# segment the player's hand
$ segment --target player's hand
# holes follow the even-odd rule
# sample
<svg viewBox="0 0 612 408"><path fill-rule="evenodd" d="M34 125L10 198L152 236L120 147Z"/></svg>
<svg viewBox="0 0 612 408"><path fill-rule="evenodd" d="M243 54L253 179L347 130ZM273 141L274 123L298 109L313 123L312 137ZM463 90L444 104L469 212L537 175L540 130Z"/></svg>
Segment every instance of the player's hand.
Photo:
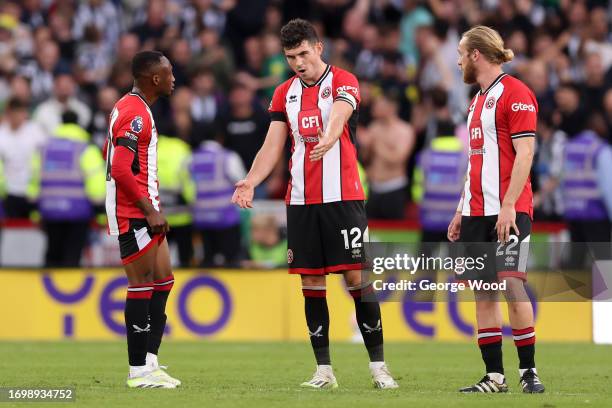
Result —
<svg viewBox="0 0 612 408"><path fill-rule="evenodd" d="M497 233L499 243L505 244L509 241L510 237L510 229L513 228L517 237L520 233L515 223L516 217L516 213L515 209L513 205L502 204L501 209L499 213L497 222L495 226Z"/></svg>
<svg viewBox="0 0 612 408"><path fill-rule="evenodd" d="M254 187L248 180L244 179L239 181L235 184L236 189L232 197L231 202L238 205L241 208L252 208L252 203L254 195Z"/></svg>
<svg viewBox="0 0 612 408"><path fill-rule="evenodd" d="M321 159L327 151L331 149L335 143L335 140L332 140L329 136L325 136L321 128L318 128L317 133L318 133L319 141L317 145L311 150L309 157L311 161L316 161Z"/></svg>
<svg viewBox="0 0 612 408"><path fill-rule="evenodd" d="M449 241L454 242L460 238L460 233L461 223L462 217L461 212L457 211L454 216L449 225L447 233L447 237Z"/></svg>
<svg viewBox="0 0 612 408"><path fill-rule="evenodd" d="M161 233L167 233L169 230L169 225L164 215L160 212L154 209L145 215L147 222L151 228L152 233L156 234Z"/></svg>

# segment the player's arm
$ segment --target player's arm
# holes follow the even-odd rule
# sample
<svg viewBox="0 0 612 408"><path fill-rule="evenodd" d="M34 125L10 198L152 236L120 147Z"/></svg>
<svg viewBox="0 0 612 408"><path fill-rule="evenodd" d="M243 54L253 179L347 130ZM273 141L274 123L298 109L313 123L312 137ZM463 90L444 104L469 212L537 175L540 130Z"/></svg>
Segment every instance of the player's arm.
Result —
<svg viewBox="0 0 612 408"><path fill-rule="evenodd" d="M498 238L500 242L508 242L510 233L510 227L512 227L517 235L520 233L515 222L516 215L515 208L515 204L521 194L526 183L531 170L535 149L535 137L523 137L525 138L513 139L513 144L516 154L512 170L509 186L504 198L498 219L497 226Z"/></svg>
<svg viewBox="0 0 612 408"><path fill-rule="evenodd" d="M243 208L252 208L252 203L254 192L254 188L260 184L272 171L282 154L285 144L287 138L288 130L287 124L283 121L277 120L273 120L270 125L264 142L257 154L254 160L250 170L245 178L236 183L236 189L232 198L232 202Z"/></svg>
<svg viewBox="0 0 612 408"><path fill-rule="evenodd" d="M516 155L514 161L509 186L504 196L496 225L496 229L499 242L505 243L510 240L511 227L516 235L520 234L516 222L515 204L522 192L530 174L535 150L535 131L537 127L537 103L534 95L525 85L514 89L509 93L505 101L506 120ZM525 108L516 108L517 105Z"/></svg>
<svg viewBox="0 0 612 408"><path fill-rule="evenodd" d="M326 152L332 148L342 134L344 127L354 110L354 106L349 101L339 98L333 103L326 129L324 134L320 127L318 130L319 142L310 152L310 160L313 161L320 160Z"/></svg>
<svg viewBox="0 0 612 408"><path fill-rule="evenodd" d="M110 174L115 181L117 188L126 194L127 199L143 212L148 223L151 227L153 233L163 233L169 230L168 224L165 218L160 212L155 209L145 193L141 191L135 178L132 172L132 166L138 146L137 138L133 134L131 138L129 132L121 132L121 137L117 137L115 144L113 157L111 165Z"/></svg>

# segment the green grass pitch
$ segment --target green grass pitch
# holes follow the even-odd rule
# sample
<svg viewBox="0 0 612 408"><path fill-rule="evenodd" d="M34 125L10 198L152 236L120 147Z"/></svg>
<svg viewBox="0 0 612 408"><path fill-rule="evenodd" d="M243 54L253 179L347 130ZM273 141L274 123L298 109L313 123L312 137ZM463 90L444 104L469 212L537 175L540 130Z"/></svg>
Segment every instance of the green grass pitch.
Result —
<svg viewBox="0 0 612 408"><path fill-rule="evenodd" d="M183 387L175 390L134 390L125 388L126 348L123 342L90 343L86 342L0 342L0 386L39 387L76 387L76 403L51 404L52 406L85 407L250 407L326 407L485 407L489 408L516 407L612 407L612 347L583 344L538 344L536 356L540 375L548 390L543 395L524 395L519 390L516 352L511 342L505 340L504 357L510 393L503 395L460 395L456 389L479 380L484 372L477 347L471 344L429 343L389 343L386 348L386 359L401 388L397 390L380 391L372 388L367 365L367 356L362 345L333 342L331 350L335 372L340 386L337 390L321 391L302 389L298 386L314 372L314 360L308 343L259 343L169 342L161 346L160 363L169 365L169 372L183 381ZM0 403L0 408L11 406L41 406L37 403Z"/></svg>

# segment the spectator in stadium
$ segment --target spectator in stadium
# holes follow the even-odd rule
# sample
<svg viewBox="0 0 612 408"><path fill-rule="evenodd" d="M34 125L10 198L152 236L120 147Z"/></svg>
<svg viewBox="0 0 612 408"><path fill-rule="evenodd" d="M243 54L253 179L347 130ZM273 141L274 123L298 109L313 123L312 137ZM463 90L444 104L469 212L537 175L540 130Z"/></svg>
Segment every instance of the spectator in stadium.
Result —
<svg viewBox="0 0 612 408"><path fill-rule="evenodd" d="M201 234L204 250L204 259L201 266L208 267L217 267L221 266L234 267L238 266L242 256L240 222L240 212L231 202L234 184L246 176L246 170L238 154L222 146L218 141L212 139L203 141L198 149L194 150L190 167L196 191L196 200L192 207L194 228Z"/></svg>
<svg viewBox="0 0 612 408"><path fill-rule="evenodd" d="M33 207L27 196L28 185L32 176L32 170L30 166L33 157L46 141L46 135L37 123L29 119L29 105L25 101L12 97L7 104L4 117L0 127L0 158L3 168L7 195L3 201L5 216L12 218L28 218Z"/></svg>
<svg viewBox="0 0 612 408"><path fill-rule="evenodd" d="M550 111L548 114L544 113L539 117L538 126L538 146L534 160L533 174L534 182L539 188L534 195L534 218L540 220L545 220L560 221L563 213L563 198L559 186L561 179L564 162L564 152L567 136L563 131L555 129L552 120Z"/></svg>
<svg viewBox="0 0 612 408"><path fill-rule="evenodd" d="M269 269L283 267L286 265L287 255L287 240L282 235L277 221L274 215L269 214L253 215L250 221L251 229L251 237L249 251L250 259L242 262L242 267L247 268L262 268Z"/></svg>
<svg viewBox="0 0 612 408"><path fill-rule="evenodd" d="M52 133L62 122L61 116L65 111L69 110L73 112L77 115L79 125L84 128L88 126L91 120L91 110L87 105L76 97L77 91L77 86L72 75L66 72L62 72L57 74L54 80L53 96L41 103L34 112L33 116L35 121L46 131Z"/></svg>
<svg viewBox="0 0 612 408"><path fill-rule="evenodd" d="M93 112L91 122L88 128L88 131L91 135L91 142L93 143L102 149L108 138L108 128L110 119L110 115L115 104L119 99L119 94L115 88L110 86L105 86L100 89L97 94L95 111Z"/></svg>
<svg viewBox="0 0 612 408"><path fill-rule="evenodd" d="M564 218L568 223L572 242L610 242L612 238L611 233L612 207L612 184L609 179L612 172L612 147L595 131L597 127L598 115L591 115L589 122L589 129L582 131L566 143L564 151L563 177L561 186L564 206ZM586 256L584 248L573 248L571 256L573 265L581 266ZM595 257L603 254L595 252Z"/></svg>
<svg viewBox="0 0 612 408"><path fill-rule="evenodd" d="M580 102L586 112L603 111L603 97L606 91L612 84L607 84L605 80L605 73L602 61L602 57L599 53L593 52L585 55L583 66L584 76L584 82L581 87Z"/></svg>
<svg viewBox="0 0 612 408"><path fill-rule="evenodd" d="M73 61L75 57L78 42L74 37L69 18L63 14L55 12L49 16L49 27L51 30L53 38L58 44L60 51L60 58L65 61Z"/></svg>
<svg viewBox="0 0 612 408"><path fill-rule="evenodd" d="M38 198L38 206L47 240L47 248L45 258L45 267L80 267L82 253L88 241L89 225L97 209L103 206L105 195L105 165L100 149L89 142L89 133L77 123L77 114L71 111L67 111L62 114L63 123L57 127L39 154L35 155L32 160L33 175L29 190L29 196Z"/></svg>
<svg viewBox="0 0 612 408"><path fill-rule="evenodd" d="M158 173L160 200L163 204L164 211L171 230L166 234L170 243L176 243L178 250L180 266L185 268L190 267L193 256L192 217L190 206L194 202L195 188L189 170L189 163L191 159L191 149L188 143L176 136L160 134L158 140Z"/></svg>
<svg viewBox="0 0 612 408"><path fill-rule="evenodd" d="M80 1L73 20L73 31L75 38L79 41L87 36L87 31L93 25L102 35L102 42L111 49L116 46L121 30L121 18L115 2L102 0L87 0L85 1Z"/></svg>
<svg viewBox="0 0 612 408"><path fill-rule="evenodd" d="M398 117L398 101L390 94L381 94L374 100L372 112L374 120L370 125L368 131L370 139L362 148L366 150L364 157L368 164L366 168L369 182L369 197L366 206L368 218L373 219L403 219L405 215L405 207L409 200L408 193L408 178L406 174L406 165L414 148L415 138L411 125Z"/></svg>
<svg viewBox="0 0 612 408"><path fill-rule="evenodd" d="M192 57L191 49L189 43L186 39L179 39L173 43L169 53L170 59L173 65L173 73L176 79L176 87L180 87L188 85L189 64Z"/></svg>
<svg viewBox="0 0 612 408"><path fill-rule="evenodd" d="M85 28L84 36L77 49L77 55L74 73L74 76L84 94L86 94L89 101L95 100L98 87L105 83L111 68L111 60L112 50L104 42L100 32L95 25L90 25Z"/></svg>
<svg viewBox="0 0 612 408"><path fill-rule="evenodd" d="M19 74L27 77L30 81L33 99L33 103L39 103L47 98L52 94L54 86L54 73L59 69L66 69L65 64L60 63L59 47L53 40L47 40L36 45L36 58L29 62L20 64L18 71Z"/></svg>
<svg viewBox="0 0 612 408"><path fill-rule="evenodd" d="M137 35L143 49L155 49L158 41L162 38L168 26L166 19L165 4L167 3L163 0L152 0L146 3L146 20L141 24L139 24L132 28L131 32Z"/></svg>
<svg viewBox="0 0 612 408"><path fill-rule="evenodd" d="M199 123L209 125L213 123L216 117L220 114L222 106L224 102L222 92L216 87L214 75L210 69L202 68L196 72L191 81L191 88L194 93L193 99L191 105L191 113L193 120Z"/></svg>
<svg viewBox="0 0 612 408"><path fill-rule="evenodd" d="M556 127L563 131L571 138L576 135L585 128L586 122L586 114L580 103L580 93L577 85L570 83L563 83L557 89L555 95L555 101L557 106L557 110L553 119Z"/></svg>
<svg viewBox="0 0 612 408"><path fill-rule="evenodd" d="M250 168L257 152L263 143L269 123L268 116L261 106L256 102L254 92L249 88L237 82L232 88L229 95L229 112L220 119L220 129L223 139L223 146L234 151L239 155L245 168Z"/></svg>
<svg viewBox="0 0 612 408"><path fill-rule="evenodd" d="M421 151L418 157L413 179L412 190L413 200L419 204L419 219L422 232L421 236L422 248L420 252L427 256L431 255L434 248L434 243L445 242L448 226L454 215L463 189L467 166L467 153L462 142L454 135L455 127L451 121L440 122L436 129L436 136L428 147Z"/></svg>
<svg viewBox="0 0 612 408"><path fill-rule="evenodd" d="M401 42L400 49L410 65L417 66L419 63L419 53L415 41L415 33L418 27L430 25L433 23L433 17L429 11L419 3L422 3L417 0L404 0L404 11L400 26L401 30Z"/></svg>
<svg viewBox="0 0 612 408"><path fill-rule="evenodd" d="M267 32L262 35L260 39L261 45L263 49L263 60L260 72L258 76L254 76L246 72L242 72L238 74L237 79L254 90L263 90L263 95L266 100L271 100L272 95L276 86L287 78L288 71L283 53L282 52L279 38L275 33Z"/></svg>
<svg viewBox="0 0 612 408"><path fill-rule="evenodd" d="M118 89L121 94L127 93L131 89L132 83L132 78L130 73L131 65L131 61L133 57L140 48L140 41L136 35L128 32L122 34L119 40L113 65L108 80L110 85Z"/></svg>
<svg viewBox="0 0 612 408"><path fill-rule="evenodd" d="M198 33L198 49L193 62L193 66L197 69L205 68L211 70L215 77L215 81L219 88L225 92L229 90L233 79L234 67L234 62L231 50L221 43L219 33L210 28L205 28Z"/></svg>
<svg viewBox="0 0 612 408"><path fill-rule="evenodd" d="M612 87L604 94L603 100L603 104L604 108L603 112L605 121L607 125L607 134L606 138L608 143L612 143Z"/></svg>

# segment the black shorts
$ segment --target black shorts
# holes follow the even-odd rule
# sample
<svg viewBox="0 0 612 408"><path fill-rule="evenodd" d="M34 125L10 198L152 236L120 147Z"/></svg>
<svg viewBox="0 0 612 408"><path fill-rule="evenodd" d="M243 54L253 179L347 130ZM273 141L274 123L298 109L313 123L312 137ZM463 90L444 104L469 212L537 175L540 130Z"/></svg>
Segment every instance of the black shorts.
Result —
<svg viewBox="0 0 612 408"><path fill-rule="evenodd" d="M504 245L498 242L497 233L495 227L498 217L497 215L489 216L463 216L460 229L459 250L465 256L473 258L483 257L484 270L480 271L475 269L456 274L457 279L463 280L482 279L493 281L506 277L518 277L526 282L526 273L529 250L529 245L532 223L528 214L520 212L516 216L515 221L520 233L517 237L515 230L510 230L510 241Z"/></svg>
<svg viewBox="0 0 612 408"><path fill-rule="evenodd" d="M364 242L368 242L368 229L364 201L342 201L330 203L303 205L287 205L288 261L289 273L309 275L323 275L351 270L361 270L366 258Z"/></svg>
<svg viewBox="0 0 612 408"><path fill-rule="evenodd" d="M153 234L149 225L145 219L139 219L135 218L129 220L129 228L128 232L122 233L118 237L120 248L120 254L122 262L125 265L130 263L141 257L156 245L160 245L164 241L165 234Z"/></svg>

